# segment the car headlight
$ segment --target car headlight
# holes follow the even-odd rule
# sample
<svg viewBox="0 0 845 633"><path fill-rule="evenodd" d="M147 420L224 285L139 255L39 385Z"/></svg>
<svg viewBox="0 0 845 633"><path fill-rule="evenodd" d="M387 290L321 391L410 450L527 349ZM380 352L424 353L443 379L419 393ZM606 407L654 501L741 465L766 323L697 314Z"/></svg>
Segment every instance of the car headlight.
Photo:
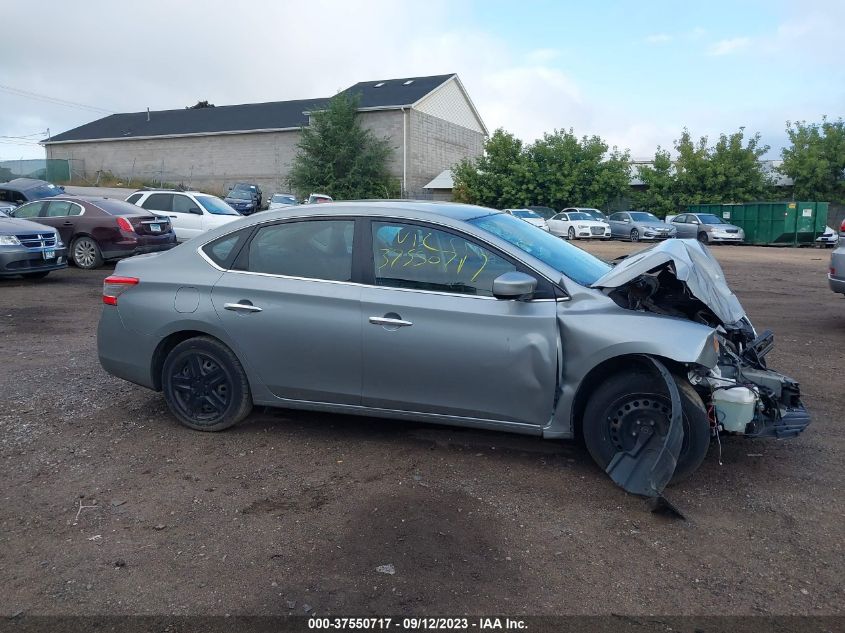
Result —
<svg viewBox="0 0 845 633"><path fill-rule="evenodd" d="M21 243L17 236L11 235L0 235L0 246L17 246L21 245Z"/></svg>
<svg viewBox="0 0 845 633"><path fill-rule="evenodd" d="M55 235L55 245L60 248L64 246L64 245L60 236L57 232Z"/></svg>
<svg viewBox="0 0 845 633"><path fill-rule="evenodd" d="M587 225L578 225L578 228L581 229L587 229L590 227Z"/></svg>

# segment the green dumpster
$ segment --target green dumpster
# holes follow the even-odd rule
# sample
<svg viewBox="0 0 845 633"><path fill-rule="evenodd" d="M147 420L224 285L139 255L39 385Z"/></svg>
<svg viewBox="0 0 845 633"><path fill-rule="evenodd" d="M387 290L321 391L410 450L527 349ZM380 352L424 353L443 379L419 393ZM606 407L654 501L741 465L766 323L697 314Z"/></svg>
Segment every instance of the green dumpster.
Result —
<svg viewBox="0 0 845 633"><path fill-rule="evenodd" d="M744 229L746 243L761 245L792 245L813 244L816 238L825 231L829 202L755 202L742 204L704 204L688 206L687 211L691 213L711 213Z"/></svg>

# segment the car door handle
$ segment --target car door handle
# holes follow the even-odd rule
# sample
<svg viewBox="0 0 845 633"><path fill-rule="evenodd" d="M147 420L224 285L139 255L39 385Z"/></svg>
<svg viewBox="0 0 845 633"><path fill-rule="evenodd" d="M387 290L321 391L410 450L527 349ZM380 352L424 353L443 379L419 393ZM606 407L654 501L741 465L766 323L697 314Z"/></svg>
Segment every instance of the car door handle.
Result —
<svg viewBox="0 0 845 633"><path fill-rule="evenodd" d="M224 309L229 310L235 311L250 312L261 312L262 308L250 304L244 303L224 303Z"/></svg>
<svg viewBox="0 0 845 633"><path fill-rule="evenodd" d="M405 327L414 325L409 321L401 319L384 317L371 316L368 321L372 324L399 327Z"/></svg>
<svg viewBox="0 0 845 633"><path fill-rule="evenodd" d="M73 222L67 221L63 223L63 226L73 226Z"/></svg>

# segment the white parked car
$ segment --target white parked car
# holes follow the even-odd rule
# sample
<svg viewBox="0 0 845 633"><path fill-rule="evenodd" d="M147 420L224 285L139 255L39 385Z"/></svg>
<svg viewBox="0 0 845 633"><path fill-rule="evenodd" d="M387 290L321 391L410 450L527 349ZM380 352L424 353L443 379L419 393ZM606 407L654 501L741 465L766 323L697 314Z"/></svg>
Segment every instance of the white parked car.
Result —
<svg viewBox="0 0 845 633"><path fill-rule="evenodd" d="M203 233L243 217L234 209L218 197L200 192L181 192L166 190L149 190L137 192L127 197L126 201L155 213L169 216L173 228L178 242L186 241Z"/></svg>
<svg viewBox="0 0 845 633"><path fill-rule="evenodd" d="M840 240L838 233L833 228L826 226L825 232L818 236L815 241L818 244L824 247L835 247Z"/></svg>
<svg viewBox="0 0 845 633"><path fill-rule="evenodd" d="M268 206L268 210L275 210L284 208L288 208L293 206L297 206L299 203L295 195L288 193L274 193L270 198Z"/></svg>
<svg viewBox="0 0 845 633"><path fill-rule="evenodd" d="M527 209L504 209L504 212L515 217L517 217L525 221L546 231L550 230L544 218L534 211Z"/></svg>
<svg viewBox="0 0 845 633"><path fill-rule="evenodd" d="M549 231L554 235L572 240L577 239L611 239L611 233L609 225L605 222L596 220L589 213L578 211L559 213L547 221Z"/></svg>

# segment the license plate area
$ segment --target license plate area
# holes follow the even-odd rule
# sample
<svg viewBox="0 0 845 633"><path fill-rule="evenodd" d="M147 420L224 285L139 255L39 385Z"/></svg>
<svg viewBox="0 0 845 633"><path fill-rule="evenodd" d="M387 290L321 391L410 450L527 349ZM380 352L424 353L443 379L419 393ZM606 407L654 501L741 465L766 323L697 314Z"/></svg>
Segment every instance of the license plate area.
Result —
<svg viewBox="0 0 845 633"><path fill-rule="evenodd" d="M53 259L57 256L54 249L45 249L43 252L43 258L46 260Z"/></svg>

